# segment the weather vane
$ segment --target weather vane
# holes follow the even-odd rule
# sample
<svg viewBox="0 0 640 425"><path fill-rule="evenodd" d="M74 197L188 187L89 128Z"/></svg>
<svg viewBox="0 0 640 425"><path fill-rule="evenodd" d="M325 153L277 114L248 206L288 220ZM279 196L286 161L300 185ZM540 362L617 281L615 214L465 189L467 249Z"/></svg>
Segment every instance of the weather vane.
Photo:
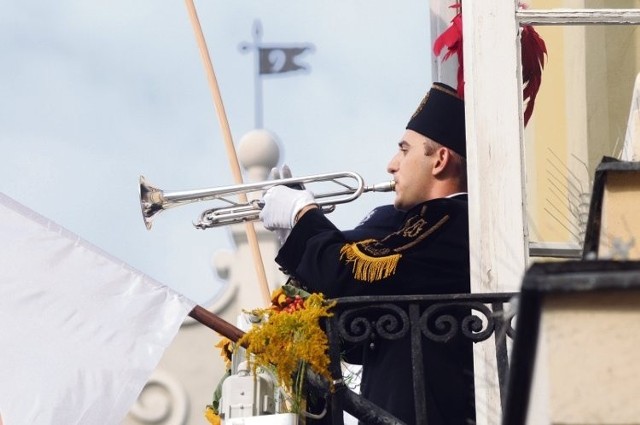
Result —
<svg viewBox="0 0 640 425"><path fill-rule="evenodd" d="M315 48L313 44L307 43L294 43L286 44L282 43L274 44L261 43L262 31L262 26L260 20L255 20L253 27L253 43L248 43L244 42L239 45L239 50L245 53L251 51L256 52L255 58L254 75L255 101L255 128L263 128L262 111L262 80L263 76L283 76L284 74L299 73L307 73L309 69L308 65L297 63L298 57L307 51L312 52Z"/></svg>

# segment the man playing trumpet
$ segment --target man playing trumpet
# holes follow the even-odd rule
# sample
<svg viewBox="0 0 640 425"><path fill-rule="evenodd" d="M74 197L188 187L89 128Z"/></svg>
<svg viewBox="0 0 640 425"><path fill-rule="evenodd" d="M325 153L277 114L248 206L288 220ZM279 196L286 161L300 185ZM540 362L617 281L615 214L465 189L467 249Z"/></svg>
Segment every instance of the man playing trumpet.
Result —
<svg viewBox="0 0 640 425"><path fill-rule="evenodd" d="M399 149L386 168L395 181L394 207L403 213L394 214L376 233L367 231L366 225L359 230L342 232L329 221L318 207L311 192L276 185L265 193L260 218L266 228L287 235L275 261L309 292L322 292L328 297L363 295L400 295L466 293L470 291L469 262L468 211L466 193L466 178L464 104L453 88L436 82L413 114L398 145ZM446 343L424 342L427 424L465 424L474 422L473 393L473 362L470 342L454 339ZM380 339L362 350L363 371L361 389L363 396L408 424L415 423L409 341L407 337L394 341Z"/></svg>

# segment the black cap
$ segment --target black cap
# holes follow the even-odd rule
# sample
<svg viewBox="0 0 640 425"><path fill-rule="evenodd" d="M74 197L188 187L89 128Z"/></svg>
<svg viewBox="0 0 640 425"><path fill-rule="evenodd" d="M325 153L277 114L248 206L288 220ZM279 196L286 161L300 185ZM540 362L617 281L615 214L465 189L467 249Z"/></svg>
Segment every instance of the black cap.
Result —
<svg viewBox="0 0 640 425"><path fill-rule="evenodd" d="M432 87L420 104L407 125L406 129L415 131L452 150L466 158L466 143L464 102L457 94L455 89L443 83L434 83Z"/></svg>

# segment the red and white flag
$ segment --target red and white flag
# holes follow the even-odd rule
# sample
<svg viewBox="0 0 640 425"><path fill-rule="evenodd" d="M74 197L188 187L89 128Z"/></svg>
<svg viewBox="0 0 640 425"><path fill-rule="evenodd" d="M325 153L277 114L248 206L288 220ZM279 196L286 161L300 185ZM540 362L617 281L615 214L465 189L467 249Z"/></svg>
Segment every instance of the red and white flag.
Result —
<svg viewBox="0 0 640 425"><path fill-rule="evenodd" d="M196 304L109 255L84 240L0 193L0 420L6 425L86 424L105 425L121 423L187 315Z"/></svg>

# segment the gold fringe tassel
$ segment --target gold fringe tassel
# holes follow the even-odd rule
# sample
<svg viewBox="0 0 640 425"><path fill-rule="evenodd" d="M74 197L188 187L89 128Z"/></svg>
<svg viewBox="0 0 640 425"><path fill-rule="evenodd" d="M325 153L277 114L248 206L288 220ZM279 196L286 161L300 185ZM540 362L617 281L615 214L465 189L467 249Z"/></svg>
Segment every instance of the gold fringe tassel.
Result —
<svg viewBox="0 0 640 425"><path fill-rule="evenodd" d="M343 246L340 251L340 259L346 258L346 263L353 263L352 272L355 279L365 281L369 283L383 279L395 273L397 265L401 257L398 253L382 257L373 257L364 253L358 248L356 243L350 243Z"/></svg>

